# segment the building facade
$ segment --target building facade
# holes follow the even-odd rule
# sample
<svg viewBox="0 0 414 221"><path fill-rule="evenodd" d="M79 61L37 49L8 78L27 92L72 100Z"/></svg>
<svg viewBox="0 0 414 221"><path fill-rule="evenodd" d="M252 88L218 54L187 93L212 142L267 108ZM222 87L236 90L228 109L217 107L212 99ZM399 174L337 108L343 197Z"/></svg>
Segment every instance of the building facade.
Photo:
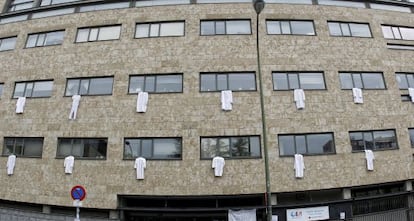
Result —
<svg viewBox="0 0 414 221"><path fill-rule="evenodd" d="M66 220L75 213L69 191L73 186L82 185L88 191L80 212L86 219L97 220L227 220L229 210L256 210L257 220L265 220L266 205L271 205L274 216L281 220L295 220L292 214L320 209L331 220L385 220L414 220L411 210L414 201L412 196L414 131L414 109L410 92L414 85L414 2L408 1L267 0L263 11L257 16L250 0L158 0L150 1L0 0L3 11L0 17L0 114L0 142L3 148L0 163L0 207L0 219L11 220L10 215L22 213L20 221L36 216L41 220ZM222 176L215 176L211 161L217 155L226 159ZM136 157L146 158L145 179L138 179L134 165ZM302 154L304 163L303 177L295 177L294 154ZM232 110L222 110L222 91L232 91ZM138 92L148 92L146 110L137 113ZM294 89L303 89L305 107L298 109L294 100ZM64 162L67 156L75 156L73 173L65 173ZM9 155L17 155L13 175L7 172ZM71 112L73 95L81 95L75 118ZM373 150L373 170L368 170L365 150ZM354 88L361 88L363 103L354 101ZM23 111L15 111L23 96L25 100ZM266 198L266 179L270 184L271 199ZM262 110L266 120L264 126L267 136L263 139ZM263 93L259 89L259 63Z"/></svg>

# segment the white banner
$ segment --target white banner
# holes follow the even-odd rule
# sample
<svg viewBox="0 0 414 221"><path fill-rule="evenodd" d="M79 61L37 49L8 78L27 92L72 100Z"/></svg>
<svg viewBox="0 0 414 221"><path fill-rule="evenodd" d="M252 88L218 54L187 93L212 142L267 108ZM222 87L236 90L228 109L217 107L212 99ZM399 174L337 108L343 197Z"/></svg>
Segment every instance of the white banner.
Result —
<svg viewBox="0 0 414 221"><path fill-rule="evenodd" d="M287 221L312 221L327 220L330 218L329 215L329 207L327 206L323 206L321 207L300 208L296 209L288 209L286 212L287 217Z"/></svg>

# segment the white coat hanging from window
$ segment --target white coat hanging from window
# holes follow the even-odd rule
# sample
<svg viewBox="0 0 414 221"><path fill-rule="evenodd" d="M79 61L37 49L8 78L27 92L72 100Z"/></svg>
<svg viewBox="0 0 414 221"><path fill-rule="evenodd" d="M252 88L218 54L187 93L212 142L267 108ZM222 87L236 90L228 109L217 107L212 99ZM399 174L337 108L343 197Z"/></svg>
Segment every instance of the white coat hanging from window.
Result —
<svg viewBox="0 0 414 221"><path fill-rule="evenodd" d="M372 150L365 150L365 157L367 166L367 170L369 171L373 171L374 169L374 162L373 162L375 158L374 154Z"/></svg>
<svg viewBox="0 0 414 221"><path fill-rule="evenodd" d="M225 161L223 157L221 157L217 156L213 158L212 163L212 168L214 169L214 173L216 177L220 177L222 176L225 163Z"/></svg>
<svg viewBox="0 0 414 221"><path fill-rule="evenodd" d="M147 109L148 99L148 93L146 92L139 92L137 97L137 101L136 112L141 113L145 113Z"/></svg>
<svg viewBox="0 0 414 221"><path fill-rule="evenodd" d="M256 209L251 209L247 210L229 210L228 213L228 221L256 221Z"/></svg>
<svg viewBox="0 0 414 221"><path fill-rule="evenodd" d="M7 165L7 174L9 175L13 175L16 161L16 155L13 154L8 156Z"/></svg>
<svg viewBox="0 0 414 221"><path fill-rule="evenodd" d="M230 111L232 110L232 106L233 100L232 91L230 90L225 90L221 92L221 100L222 110L226 111Z"/></svg>
<svg viewBox="0 0 414 221"><path fill-rule="evenodd" d="M25 104L26 100L26 97L18 97L16 104L16 113L22 114L24 111Z"/></svg>
<svg viewBox="0 0 414 221"><path fill-rule="evenodd" d="M142 180L143 178L144 180L144 171L146 167L146 159L142 157L139 157L135 159L134 167L136 170L136 179Z"/></svg>
<svg viewBox="0 0 414 221"><path fill-rule="evenodd" d="M299 109L304 109L305 107L305 94L303 89L294 89L294 100L296 104L296 108Z"/></svg>
<svg viewBox="0 0 414 221"><path fill-rule="evenodd" d="M352 88L353 97L354 101L354 103L358 104L362 104L363 102L363 97L362 90L359 88Z"/></svg>
<svg viewBox="0 0 414 221"><path fill-rule="evenodd" d="M304 170L305 168L303 155L299 154L295 154L294 157L294 161L295 177L298 178L303 178L304 174Z"/></svg>
<svg viewBox="0 0 414 221"><path fill-rule="evenodd" d="M67 156L64 160L64 165L65 173L68 174L72 174L74 166L74 157L72 156Z"/></svg>
<svg viewBox="0 0 414 221"><path fill-rule="evenodd" d="M408 88L409 95L411 99L411 102L414 102L414 88Z"/></svg>
<svg viewBox="0 0 414 221"><path fill-rule="evenodd" d="M71 110L69 115L69 119L71 119L75 120L76 118L79 105L81 97L80 95L73 95L72 98L72 105Z"/></svg>

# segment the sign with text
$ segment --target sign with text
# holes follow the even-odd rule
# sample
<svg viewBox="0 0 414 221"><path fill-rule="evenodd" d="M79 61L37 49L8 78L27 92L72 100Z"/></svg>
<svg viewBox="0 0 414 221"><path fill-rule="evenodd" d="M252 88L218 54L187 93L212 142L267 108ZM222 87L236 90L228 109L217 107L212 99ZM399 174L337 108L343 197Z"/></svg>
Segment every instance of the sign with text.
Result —
<svg viewBox="0 0 414 221"><path fill-rule="evenodd" d="M329 207L327 206L322 206L320 207L314 207L304 208L290 209L286 210L287 220L288 221L310 221L327 220L330 218L329 215Z"/></svg>

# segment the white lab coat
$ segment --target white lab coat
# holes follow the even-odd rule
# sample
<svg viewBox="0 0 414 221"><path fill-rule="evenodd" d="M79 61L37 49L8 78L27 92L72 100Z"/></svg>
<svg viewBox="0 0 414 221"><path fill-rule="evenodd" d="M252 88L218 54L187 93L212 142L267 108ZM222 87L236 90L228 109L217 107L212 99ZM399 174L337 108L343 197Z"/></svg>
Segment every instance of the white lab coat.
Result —
<svg viewBox="0 0 414 221"><path fill-rule="evenodd" d="M69 119L76 119L77 113L77 112L79 105L81 97L81 95L73 95L72 98L72 105L71 110L69 115Z"/></svg>
<svg viewBox="0 0 414 221"><path fill-rule="evenodd" d="M212 163L212 168L214 169L214 173L216 177L221 177L223 173L223 169L225 164L225 161L223 157L222 157L217 156L213 158Z"/></svg>
<svg viewBox="0 0 414 221"><path fill-rule="evenodd" d="M65 173L68 174L72 174L74 165L74 157L72 156L68 156L64 159L64 163Z"/></svg>
<svg viewBox="0 0 414 221"><path fill-rule="evenodd" d="M13 175L15 166L16 159L16 155L13 154L8 156L7 165L7 174L9 175Z"/></svg>
<svg viewBox="0 0 414 221"><path fill-rule="evenodd" d="M146 159L142 157L139 157L135 159L134 167L136 170L136 179L144 179L144 170L146 167Z"/></svg>
<svg viewBox="0 0 414 221"><path fill-rule="evenodd" d="M369 171L373 171L374 169L374 165L373 160L374 162L375 157L372 150L365 150L365 155L367 167L368 172Z"/></svg>
<svg viewBox="0 0 414 221"><path fill-rule="evenodd" d="M16 113L23 113L25 105L26 99L26 97L18 97L16 104Z"/></svg>
<svg viewBox="0 0 414 221"><path fill-rule="evenodd" d="M232 110L232 106L233 100L232 91L230 90L223 90L225 91L221 91L221 100L222 110L226 111L230 111Z"/></svg>
<svg viewBox="0 0 414 221"><path fill-rule="evenodd" d="M362 89L358 88L352 88L353 97L354 101L354 103L358 104L362 104L363 102L363 98Z"/></svg>
<svg viewBox="0 0 414 221"><path fill-rule="evenodd" d="M294 100L296 104L297 109L304 109L305 107L305 94L303 90L304 89L294 89Z"/></svg>
<svg viewBox="0 0 414 221"><path fill-rule="evenodd" d="M136 112L143 113L145 113L147 109L148 97L148 93L146 92L139 92L137 97L137 101Z"/></svg>
<svg viewBox="0 0 414 221"><path fill-rule="evenodd" d="M303 178L304 174L304 170L305 168L303 155L299 154L295 154L294 157L294 161L295 177L298 178Z"/></svg>
<svg viewBox="0 0 414 221"><path fill-rule="evenodd" d="M409 95L411 99L411 102L414 102L414 88L408 88Z"/></svg>
<svg viewBox="0 0 414 221"><path fill-rule="evenodd" d="M229 210L228 213L228 221L256 221L256 209L251 209L247 210Z"/></svg>

